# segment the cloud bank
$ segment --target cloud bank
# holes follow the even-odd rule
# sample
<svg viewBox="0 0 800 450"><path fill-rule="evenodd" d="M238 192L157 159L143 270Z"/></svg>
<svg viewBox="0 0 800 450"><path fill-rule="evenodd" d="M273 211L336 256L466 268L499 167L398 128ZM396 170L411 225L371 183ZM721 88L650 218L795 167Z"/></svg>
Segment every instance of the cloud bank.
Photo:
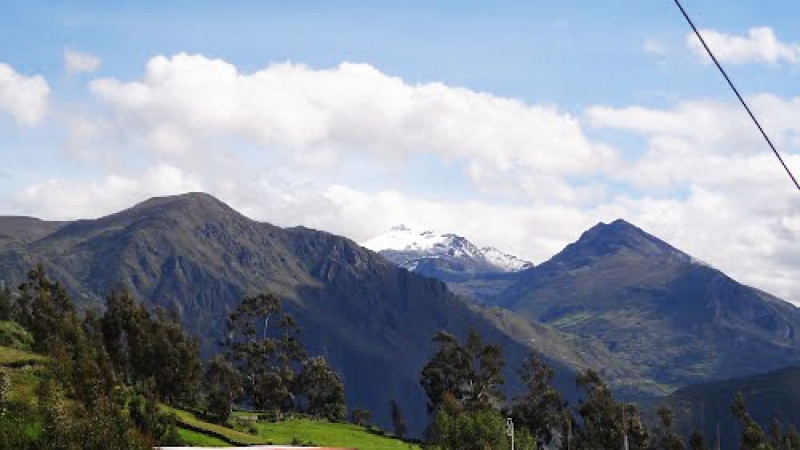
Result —
<svg viewBox="0 0 800 450"><path fill-rule="evenodd" d="M423 223L439 231L462 233L480 245L492 245L538 263L547 259L595 223L623 217L740 280L797 302L800 285L795 275L800 250L800 199L736 103L693 99L664 107L596 105L575 116L552 105L534 104L439 83L410 83L365 64L344 63L326 70L282 62L248 74L226 61L181 54L151 59L141 79L100 78L89 84L95 103L82 114L71 115L65 125L71 133L64 150L102 173L91 180L51 179L26 186L12 197L14 211L52 218L86 218L110 213L151 196L202 190L217 196L251 217L283 226L306 225L364 241L400 222ZM764 94L747 98L794 167L800 169L800 101ZM597 131L642 143L624 153L591 137ZM416 173L432 165L441 169L432 180L422 182ZM449 195L445 185L454 180L464 183L459 193Z"/></svg>

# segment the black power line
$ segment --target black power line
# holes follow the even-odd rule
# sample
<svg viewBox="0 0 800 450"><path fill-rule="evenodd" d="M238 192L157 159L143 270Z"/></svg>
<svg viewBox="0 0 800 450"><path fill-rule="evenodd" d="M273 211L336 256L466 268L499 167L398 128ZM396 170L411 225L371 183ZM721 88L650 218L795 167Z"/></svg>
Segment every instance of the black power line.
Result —
<svg viewBox="0 0 800 450"><path fill-rule="evenodd" d="M709 55L741 103L775 155L799 191L800 185L761 125L725 71L714 55L699 31L681 4L679 0L674 0L675 3Z"/></svg>

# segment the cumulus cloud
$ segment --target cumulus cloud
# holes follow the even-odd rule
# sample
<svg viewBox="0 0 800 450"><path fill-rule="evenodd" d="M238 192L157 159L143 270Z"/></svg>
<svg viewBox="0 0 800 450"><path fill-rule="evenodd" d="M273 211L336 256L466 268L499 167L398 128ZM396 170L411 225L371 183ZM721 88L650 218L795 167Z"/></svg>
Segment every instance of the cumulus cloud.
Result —
<svg viewBox="0 0 800 450"><path fill-rule="evenodd" d="M587 109L585 116L591 126L631 132L644 137L647 141L646 153L633 164L628 164L618 171L618 176L636 180L641 187L676 186L702 177L706 182L723 178L743 180L756 173L758 178L780 176L780 169L761 135L738 104L703 100L683 102L668 108L649 108L637 106L617 108L598 106ZM800 97L786 100L770 94L749 96L748 101L776 145L785 152L792 153L799 150L800 122ZM800 170L800 162L789 161Z"/></svg>
<svg viewBox="0 0 800 450"><path fill-rule="evenodd" d="M612 148L589 141L576 118L552 106L536 105L437 83L410 84L381 72L367 64L344 63L332 69L318 70L291 63L275 64L254 73L242 73L225 61L194 55L179 54L171 58L159 56L149 61L144 77L137 81L124 81L108 78L93 81L89 87L98 100L112 109L118 118L136 127L135 135L147 136L149 149L173 155L191 154L200 142L235 137L268 152L281 154L300 164L323 170L349 157L364 157L384 161L400 161L412 154L428 153L468 167L467 174L479 184L536 177L538 173L550 176L587 173L614 166L616 155ZM561 190L568 191L570 186L560 185Z"/></svg>
<svg viewBox="0 0 800 450"><path fill-rule="evenodd" d="M64 57L66 73L71 74L89 73L97 71L101 66L102 62L100 58L89 53L71 50L64 50Z"/></svg>
<svg viewBox="0 0 800 450"><path fill-rule="evenodd" d="M749 29L746 35L739 35L726 33L710 29L704 29L700 31L704 39L720 62L734 64L763 63L773 64L782 63L795 64L800 62L800 44L783 42L778 39L773 29L769 27L758 27ZM711 62L701 43L693 32L686 35L686 44L697 56L707 63Z"/></svg>
<svg viewBox="0 0 800 450"><path fill-rule="evenodd" d="M688 101L661 108L595 106L577 118L552 106L532 104L437 83L412 84L363 64L342 64L326 71L295 64L275 64L254 73L242 73L232 64L199 56L178 55L151 59L141 80L124 81L108 78L92 81L90 88L101 107L92 106L90 115L69 114L67 151L105 175L89 180L51 180L26 187L13 197L16 212L60 219L99 217L151 197L199 190L209 192L253 218L283 226L305 225L348 236L362 242L400 222L422 222L439 231L461 233L481 245L492 245L536 262L544 261L597 222L625 218L738 279L798 302L799 283L793 275L800 253L800 199L737 104L705 100ZM748 98L792 166L800 169L800 100L765 94ZM461 174L476 192L450 191L433 184L408 186L417 182L413 160L421 160ZM586 126L643 143L623 155L587 137ZM386 173L397 174L398 183L385 182ZM112 148L121 161L108 161Z"/></svg>
<svg viewBox="0 0 800 450"><path fill-rule="evenodd" d="M26 187L12 198L12 203L18 211L35 216L64 220L74 220L82 218L96 218L129 207L138 202L149 197L163 195L172 195L202 190L202 184L196 179L179 168L162 164L157 164L135 175L128 173L115 173L109 174L98 180L85 181L81 180L53 179Z"/></svg>
<svg viewBox="0 0 800 450"><path fill-rule="evenodd" d="M29 126L37 124L43 120L47 113L50 89L45 79L41 75L31 76L26 76L18 73L9 65L0 62L0 111L11 115L18 123Z"/></svg>

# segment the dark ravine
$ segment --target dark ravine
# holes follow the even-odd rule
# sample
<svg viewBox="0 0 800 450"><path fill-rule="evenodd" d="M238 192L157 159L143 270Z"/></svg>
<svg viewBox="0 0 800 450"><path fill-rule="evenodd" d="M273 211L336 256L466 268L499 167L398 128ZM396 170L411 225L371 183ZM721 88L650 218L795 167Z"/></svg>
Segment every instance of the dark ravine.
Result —
<svg viewBox="0 0 800 450"><path fill-rule="evenodd" d="M63 281L81 305L100 305L103 297L117 282L127 284L137 296L148 304L175 310L188 329L200 338L208 355L222 334L226 316L243 295L270 289L285 298L286 308L298 319L312 352L325 355L345 378L349 407L369 408L379 423L389 424L389 399L396 398L408 416L412 431L420 433L427 420L423 393L418 383L419 372L432 351L431 338L440 329L464 336L471 327L480 331L488 342L501 344L509 360L507 378L512 378L513 368L526 354L534 341L560 372L559 385L568 392L574 392L574 368L604 365L614 374L622 374L625 370L599 358L608 357L602 350L587 356L573 340L544 326L528 323L510 314L473 307L465 299L449 291L443 282L412 273L343 237L304 228L285 229L250 220L207 194L186 195L152 199L124 211L99 219L60 223L35 222L38 228L14 225L19 219L0 218L0 228L8 237L0 245L0 279L17 284L31 265L42 261L54 278Z"/></svg>

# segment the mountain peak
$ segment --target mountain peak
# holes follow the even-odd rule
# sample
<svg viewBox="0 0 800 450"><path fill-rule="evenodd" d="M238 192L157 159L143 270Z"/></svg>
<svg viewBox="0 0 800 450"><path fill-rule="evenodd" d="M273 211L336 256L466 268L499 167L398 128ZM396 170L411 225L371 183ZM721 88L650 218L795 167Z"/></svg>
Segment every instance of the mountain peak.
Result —
<svg viewBox="0 0 800 450"><path fill-rule="evenodd" d="M691 257L638 227L623 219L618 219L608 224L601 222L583 233L577 241L569 245L559 256L570 258L580 254L583 257L596 257L613 254L625 251L652 257L668 257L687 262L694 262Z"/></svg>
<svg viewBox="0 0 800 450"><path fill-rule="evenodd" d="M132 207L131 210L139 210L169 206L185 206L209 208L219 208L233 210L229 206L215 197L207 193L201 192L191 192L189 193L167 196L152 197Z"/></svg>
<svg viewBox="0 0 800 450"><path fill-rule="evenodd" d="M410 270L417 269L423 261L447 262L455 268L483 273L504 272L514 272L532 267L532 263L502 252L492 247L479 248L464 237L452 233L440 234L424 228L410 227L406 225L397 225L392 227L388 233L381 235L362 243L364 247L382 254L397 264Z"/></svg>
<svg viewBox="0 0 800 450"><path fill-rule="evenodd" d="M125 215L152 215L156 216L178 214L187 219L192 218L199 220L230 218L246 218L228 205L210 194L199 192L192 192L184 194L170 196L154 197L140 203L129 209L118 214Z"/></svg>

